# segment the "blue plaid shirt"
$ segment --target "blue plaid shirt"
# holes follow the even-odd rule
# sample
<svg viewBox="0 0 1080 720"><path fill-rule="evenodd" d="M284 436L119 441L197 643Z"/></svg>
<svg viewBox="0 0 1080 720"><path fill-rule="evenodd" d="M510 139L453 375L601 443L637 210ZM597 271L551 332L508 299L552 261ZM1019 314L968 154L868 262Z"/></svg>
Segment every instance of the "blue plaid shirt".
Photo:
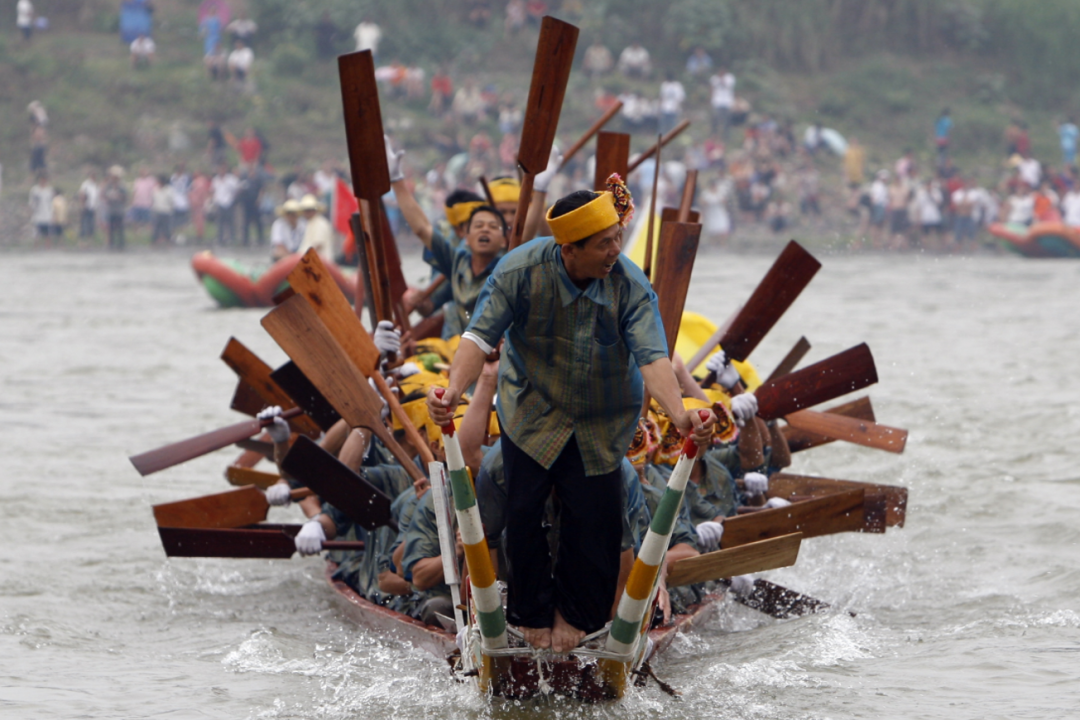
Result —
<svg viewBox="0 0 1080 720"><path fill-rule="evenodd" d="M587 476L613 472L619 465L633 437L643 398L643 383L639 368L667 356L667 345L655 294L641 270L621 255L610 274L581 289L569 278L554 238L537 238L505 256L485 283L467 331L492 347L505 335L506 342L502 354L497 409L502 428L511 440L545 468L549 468L575 433Z"/></svg>

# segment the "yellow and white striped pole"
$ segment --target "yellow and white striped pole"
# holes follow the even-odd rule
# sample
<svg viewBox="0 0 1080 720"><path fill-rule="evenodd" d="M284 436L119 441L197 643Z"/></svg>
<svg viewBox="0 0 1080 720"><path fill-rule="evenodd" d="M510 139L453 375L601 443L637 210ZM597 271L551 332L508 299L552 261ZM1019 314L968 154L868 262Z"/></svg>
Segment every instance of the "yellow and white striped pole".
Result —
<svg viewBox="0 0 1080 720"><path fill-rule="evenodd" d="M606 651L625 655L633 650L642 631L643 621L648 611L661 566L667 551L675 520L683 500L684 492L697 455L698 449L692 438L687 438L680 457L670 477L664 494L661 498L628 579L606 642ZM702 420L708 419L708 413L701 412Z"/></svg>
<svg viewBox="0 0 1080 720"><path fill-rule="evenodd" d="M449 424L442 427L444 444L458 526L464 547L466 564L476 609L483 649L507 648L506 622L500 594L496 585L496 578L477 505L473 482L464 461L459 441L455 434L455 426L452 420ZM444 391L439 387L435 392L440 398Z"/></svg>

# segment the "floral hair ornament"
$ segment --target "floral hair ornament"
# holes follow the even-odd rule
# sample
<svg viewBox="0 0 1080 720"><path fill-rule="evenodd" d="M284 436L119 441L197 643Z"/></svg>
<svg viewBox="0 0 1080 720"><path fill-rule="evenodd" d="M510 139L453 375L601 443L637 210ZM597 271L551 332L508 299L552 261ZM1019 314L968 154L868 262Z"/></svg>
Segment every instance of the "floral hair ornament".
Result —
<svg viewBox="0 0 1080 720"><path fill-rule="evenodd" d="M619 217L619 224L623 227L627 227L634 215L635 205L631 194L626 184L618 173L612 173L607 179L605 184L608 191L612 193L615 209Z"/></svg>

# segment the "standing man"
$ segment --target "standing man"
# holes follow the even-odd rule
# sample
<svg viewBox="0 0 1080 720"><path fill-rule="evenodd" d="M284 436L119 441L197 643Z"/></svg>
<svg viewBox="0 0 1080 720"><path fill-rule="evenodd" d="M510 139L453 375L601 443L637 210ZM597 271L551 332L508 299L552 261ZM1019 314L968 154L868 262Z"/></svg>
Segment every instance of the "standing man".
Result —
<svg viewBox="0 0 1080 720"><path fill-rule="evenodd" d="M235 226L235 206L239 188L239 179L231 173L227 165L223 163L219 167L218 172L211 181L211 190L217 226L217 243L220 247L226 244L225 239L228 235L228 244L234 244L236 239Z"/></svg>
<svg viewBox="0 0 1080 720"><path fill-rule="evenodd" d="M682 107L686 97L685 90L681 82L676 79L673 72L668 71L665 80L660 87L660 113L659 132L664 135L674 128L682 111Z"/></svg>
<svg viewBox="0 0 1080 720"><path fill-rule="evenodd" d="M951 117L951 113L949 108L944 108L935 122L934 132L939 166L943 166L948 153L950 141L950 135L953 124Z"/></svg>
<svg viewBox="0 0 1080 720"><path fill-rule="evenodd" d="M123 171L118 165L109 168L107 182L102 194L106 206L108 221L108 240L110 249L122 251L125 245L124 230L124 217L128 197L128 193L122 182Z"/></svg>
<svg viewBox="0 0 1080 720"><path fill-rule="evenodd" d="M356 51L359 52L370 50L373 56L377 57L378 53L378 46L381 40L382 32L379 26L368 18L364 18L356 27L354 31L354 36L356 43Z"/></svg>
<svg viewBox="0 0 1080 720"><path fill-rule="evenodd" d="M680 430L703 443L710 437L713 416L704 423L683 408L679 385L671 365L655 294L641 271L621 255L623 231L633 209L624 186L616 186L623 201L617 206L613 192L577 191L558 201L546 215L554 237L537 238L506 255L487 281L453 362L448 388L441 398L430 392L427 401L433 421L444 425L452 416L464 391L477 381L488 354L503 340L497 407L507 484L507 558L511 573L507 619L520 627L530 645L565 653L610 619L619 571L621 530L621 464L638 424L645 387L669 413ZM553 573L543 522L544 505L554 487L561 506L559 550Z"/></svg>
<svg viewBox="0 0 1080 720"><path fill-rule="evenodd" d="M29 41L32 35L34 16L34 9L31 0L18 0L16 8L17 19L16 20L17 28L21 33L24 41Z"/></svg>
<svg viewBox="0 0 1080 720"><path fill-rule="evenodd" d="M87 171L87 176L80 186L78 193L78 197L81 206L79 239L92 239L96 233L96 222L101 189L98 183L95 170L91 168Z"/></svg>
<svg viewBox="0 0 1080 720"><path fill-rule="evenodd" d="M319 255L326 261L333 258L333 228L328 220L323 214L325 207L314 195L306 194L299 202L299 208L302 213L305 223L305 228L302 242L298 252L303 254L310 248L314 248Z"/></svg>
<svg viewBox="0 0 1080 720"><path fill-rule="evenodd" d="M735 89L736 81L734 75L721 66L709 80L711 89L711 104L713 109L712 124L712 131L715 135L719 129L725 146L728 142L731 114L735 98Z"/></svg>

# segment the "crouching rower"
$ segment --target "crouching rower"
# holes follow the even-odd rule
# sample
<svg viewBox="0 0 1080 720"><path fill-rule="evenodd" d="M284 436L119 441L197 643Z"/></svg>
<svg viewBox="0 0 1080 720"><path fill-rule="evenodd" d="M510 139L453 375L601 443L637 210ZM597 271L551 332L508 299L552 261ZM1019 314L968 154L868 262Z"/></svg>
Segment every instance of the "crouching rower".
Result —
<svg viewBox="0 0 1080 720"><path fill-rule="evenodd" d="M450 370L449 387L441 397L430 391L427 402L434 422L446 425L463 392L478 380L486 357L504 336L497 405L507 486L506 551L511 578L508 601L508 621L519 626L530 645L567 653L587 634L602 628L611 615L620 565L622 460L634 434L643 399L643 383L681 431L703 444L709 440L715 415L703 420L683 408L679 384L672 369L655 294L641 271L621 254L623 230L634 208L624 185L608 182L614 192L578 191L556 202L546 217L554 237L537 238L506 255L487 279ZM542 522L545 502L554 487L561 504L559 547L554 572Z"/></svg>

